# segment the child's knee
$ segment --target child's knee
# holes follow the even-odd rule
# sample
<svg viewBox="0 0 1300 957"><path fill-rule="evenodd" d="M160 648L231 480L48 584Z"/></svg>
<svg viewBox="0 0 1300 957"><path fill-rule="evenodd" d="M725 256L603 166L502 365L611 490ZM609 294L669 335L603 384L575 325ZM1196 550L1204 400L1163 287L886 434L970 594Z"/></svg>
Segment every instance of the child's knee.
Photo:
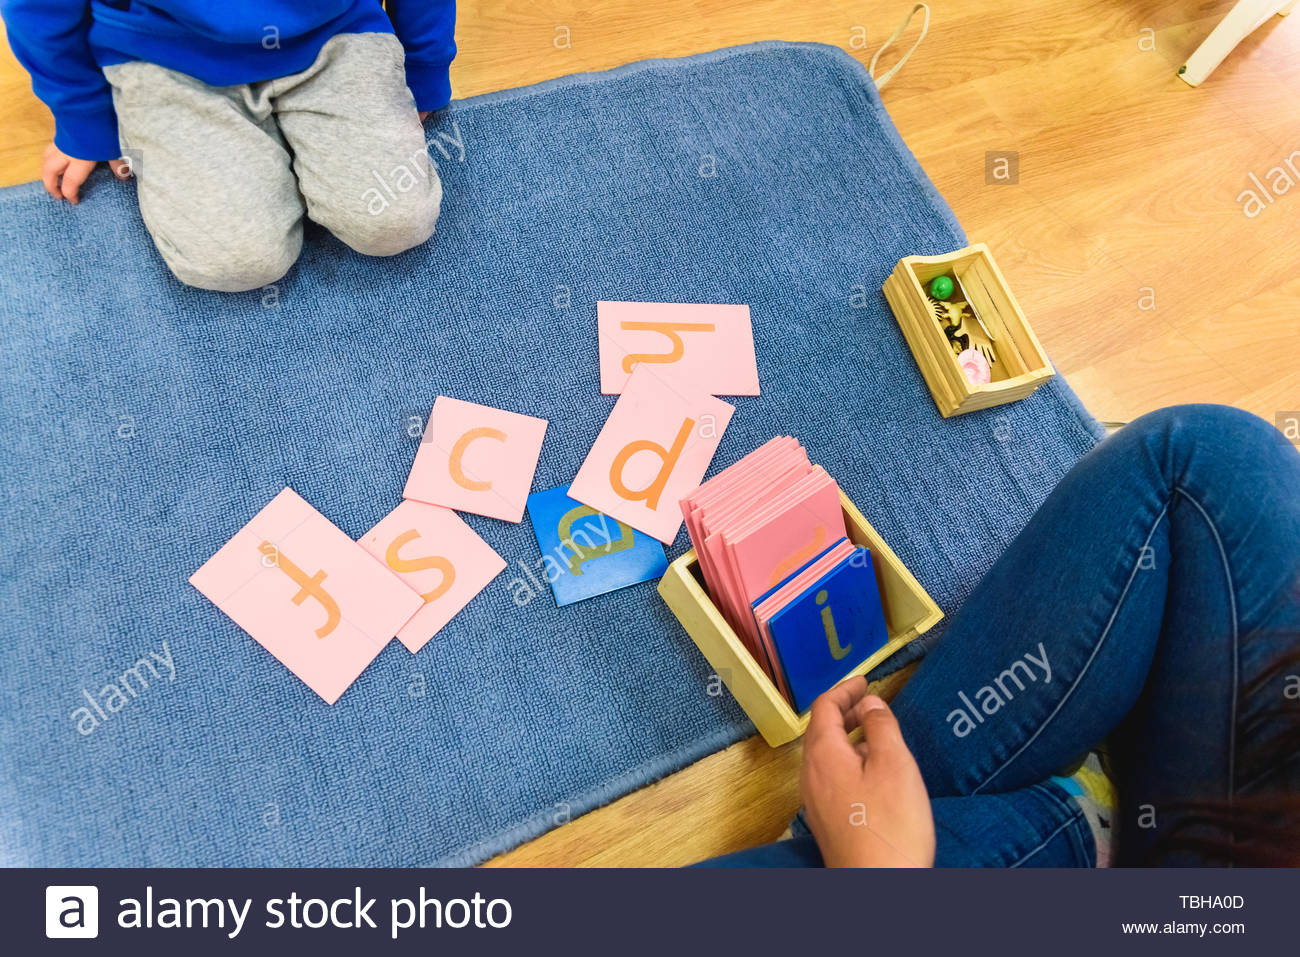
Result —
<svg viewBox="0 0 1300 957"><path fill-rule="evenodd" d="M187 244L184 249L158 242L159 251L174 275L184 283L200 288L223 292L241 292L261 288L282 278L298 258L301 248L302 235L300 226L287 236L258 235L256 231L221 237L212 236L201 242Z"/></svg>
<svg viewBox="0 0 1300 957"><path fill-rule="evenodd" d="M400 194L383 208L379 210L362 209L338 216L328 226L337 237L355 251L368 256L385 257L399 254L425 242L433 235L440 209L441 186L435 177L427 188Z"/></svg>

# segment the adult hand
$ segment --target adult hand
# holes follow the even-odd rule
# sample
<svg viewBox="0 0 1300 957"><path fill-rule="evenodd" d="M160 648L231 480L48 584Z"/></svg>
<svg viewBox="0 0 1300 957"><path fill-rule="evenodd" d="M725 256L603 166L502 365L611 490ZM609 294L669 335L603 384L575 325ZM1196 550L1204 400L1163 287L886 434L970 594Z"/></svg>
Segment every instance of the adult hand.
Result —
<svg viewBox="0 0 1300 957"><path fill-rule="evenodd" d="M56 199L65 199L74 204L80 203L79 190L97 165L97 161L76 159L62 152L53 142L46 148L43 159L42 179L47 192ZM123 159L109 161L110 168L118 179L127 179L132 175L128 161Z"/></svg>
<svg viewBox="0 0 1300 957"><path fill-rule="evenodd" d="M935 835L928 794L917 765L903 739L896 719L882 698L866 695L867 681L860 676L837 685L814 701L804 742L801 788L807 819L827 867L930 867L934 863ZM849 735L860 727L863 739L855 745Z"/></svg>

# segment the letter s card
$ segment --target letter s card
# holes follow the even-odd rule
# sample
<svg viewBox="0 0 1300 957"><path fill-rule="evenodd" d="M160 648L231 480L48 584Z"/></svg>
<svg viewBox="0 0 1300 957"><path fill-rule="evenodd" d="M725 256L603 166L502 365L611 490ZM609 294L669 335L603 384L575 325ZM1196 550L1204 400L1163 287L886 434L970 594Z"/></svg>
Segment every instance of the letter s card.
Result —
<svg viewBox="0 0 1300 957"><path fill-rule="evenodd" d="M359 540L363 547L421 595L425 605L397 632L396 636L411 653L417 652L506 567L506 561L462 519L452 510L406 499Z"/></svg>

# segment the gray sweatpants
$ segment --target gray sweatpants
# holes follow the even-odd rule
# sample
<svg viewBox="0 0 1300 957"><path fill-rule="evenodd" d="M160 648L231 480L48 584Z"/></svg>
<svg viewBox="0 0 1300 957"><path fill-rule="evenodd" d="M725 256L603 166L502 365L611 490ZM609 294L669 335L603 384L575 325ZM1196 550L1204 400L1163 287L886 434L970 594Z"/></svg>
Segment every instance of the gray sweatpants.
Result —
<svg viewBox="0 0 1300 957"><path fill-rule="evenodd" d="M358 252L374 256L390 256L424 242L432 235L441 203L441 187L405 77L403 47L393 34L340 34L326 43L310 69L283 78L229 87L212 87L186 75L138 60L104 69L112 88L122 148L136 175L142 217L166 263L180 280L194 286L223 291L243 291L273 283L287 272L300 254L304 212Z"/></svg>

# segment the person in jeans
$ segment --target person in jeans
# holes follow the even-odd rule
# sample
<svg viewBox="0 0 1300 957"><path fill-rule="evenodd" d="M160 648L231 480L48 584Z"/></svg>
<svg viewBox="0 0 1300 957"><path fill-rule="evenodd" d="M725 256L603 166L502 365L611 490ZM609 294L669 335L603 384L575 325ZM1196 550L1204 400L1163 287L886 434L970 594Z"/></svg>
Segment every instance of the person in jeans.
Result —
<svg viewBox="0 0 1300 957"><path fill-rule="evenodd" d="M716 866L1026 866L1300 864L1300 454L1279 430L1248 413L1219 406L1181 406L1146 415L1100 443L1067 474L955 615L946 634L890 705L867 693L864 678L846 681L816 700L805 739L802 790L805 806L793 838L705 863ZM1093 751L1105 745L1105 776Z"/></svg>

